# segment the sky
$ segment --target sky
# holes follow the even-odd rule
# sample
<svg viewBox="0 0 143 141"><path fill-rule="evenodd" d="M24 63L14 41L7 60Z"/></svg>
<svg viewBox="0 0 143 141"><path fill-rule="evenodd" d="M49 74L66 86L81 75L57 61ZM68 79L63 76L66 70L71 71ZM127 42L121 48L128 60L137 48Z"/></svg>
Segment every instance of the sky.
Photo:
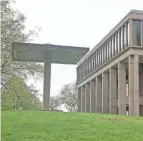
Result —
<svg viewBox="0 0 143 141"><path fill-rule="evenodd" d="M34 38L33 42L38 43L47 43L64 45L68 45L84 47L89 47L90 50L106 36L122 19L131 9L139 10L143 10L143 0L14 0L17 2L12 6L17 9L26 16L26 29L29 30L34 29L36 26L41 28L41 30L38 34L38 37ZM76 81L76 65L70 65L52 64L51 77L51 96L57 95L65 84L70 83ZM41 80L39 81L32 81L36 87L43 94L43 81Z"/></svg>

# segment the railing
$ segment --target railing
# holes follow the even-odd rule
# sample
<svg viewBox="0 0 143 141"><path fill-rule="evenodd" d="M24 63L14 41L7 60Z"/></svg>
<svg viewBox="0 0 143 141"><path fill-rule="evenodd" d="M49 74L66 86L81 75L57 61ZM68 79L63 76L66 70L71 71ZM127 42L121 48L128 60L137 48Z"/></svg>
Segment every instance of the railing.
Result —
<svg viewBox="0 0 143 141"><path fill-rule="evenodd" d="M78 66L77 71L77 77L78 75L77 82L78 82L85 78L86 77L97 69L99 68L107 62L109 61L123 50L128 47L129 43L129 23L128 21L123 25L121 26L119 30L118 30L113 34L91 54L83 63Z"/></svg>
<svg viewBox="0 0 143 141"><path fill-rule="evenodd" d="M139 20L127 18L125 21L124 19L121 25L116 27L119 27L115 29L115 27L111 32L112 34L107 35L107 39L106 37L93 49L94 50L88 53L91 55L87 55L80 65L77 68L77 83L79 83L80 82L93 73L102 66L106 63L113 59L116 56L124 50L129 47L136 46L143 46L143 20ZM143 14L142 12L142 16L143 18ZM135 22L138 21L140 22Z"/></svg>

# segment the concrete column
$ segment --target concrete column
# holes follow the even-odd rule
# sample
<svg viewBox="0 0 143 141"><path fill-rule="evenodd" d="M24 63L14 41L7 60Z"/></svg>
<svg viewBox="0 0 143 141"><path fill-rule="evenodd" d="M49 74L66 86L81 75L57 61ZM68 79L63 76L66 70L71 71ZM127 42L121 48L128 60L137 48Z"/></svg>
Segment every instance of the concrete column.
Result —
<svg viewBox="0 0 143 141"><path fill-rule="evenodd" d="M141 46L143 46L143 21L141 21L141 32L142 30L141 35Z"/></svg>
<svg viewBox="0 0 143 141"><path fill-rule="evenodd" d="M119 62L118 65L118 114L126 115L126 73L125 64L123 62Z"/></svg>
<svg viewBox="0 0 143 141"><path fill-rule="evenodd" d="M129 73L129 115L133 115L131 116L135 115L138 116L139 114L139 56L137 55L132 55L130 56L129 57L129 69L128 67Z"/></svg>
<svg viewBox="0 0 143 141"><path fill-rule="evenodd" d="M105 72L103 73L102 74L102 113L109 113L109 73Z"/></svg>
<svg viewBox="0 0 143 141"><path fill-rule="evenodd" d="M118 102L117 104L118 100L117 102L118 97L117 88L117 69L113 68L110 68L109 71L109 113L112 114L117 114L118 112Z"/></svg>
<svg viewBox="0 0 143 141"><path fill-rule="evenodd" d="M44 80L43 95L43 110L49 110L50 98L50 88L51 74L51 59L52 55L51 54L53 53L49 52L48 52L46 53L45 54L44 69Z"/></svg>
<svg viewBox="0 0 143 141"><path fill-rule="evenodd" d="M96 79L96 112L98 113L102 113L102 80L101 76L97 76Z"/></svg>
<svg viewBox="0 0 143 141"><path fill-rule="evenodd" d="M139 64L139 93L140 97L143 97L143 63ZM142 116L143 116L143 105L140 105L139 108L139 115Z"/></svg>
<svg viewBox="0 0 143 141"><path fill-rule="evenodd" d="M81 111L84 112L85 112L85 85L81 87L81 91L82 99L82 107Z"/></svg>
<svg viewBox="0 0 143 141"><path fill-rule="evenodd" d="M139 57L140 56L136 55L134 57L134 82L133 80L134 84L134 114L135 116L139 116Z"/></svg>
<svg viewBox="0 0 143 141"><path fill-rule="evenodd" d="M129 31L128 37L129 35L128 39L129 37L129 47L132 47L133 45L133 41L132 43L133 39L133 35L132 28L133 28L132 19L130 19L129 22L129 29L128 33Z"/></svg>
<svg viewBox="0 0 143 141"><path fill-rule="evenodd" d="M78 88L78 112L81 112L81 88L82 87Z"/></svg>
<svg viewBox="0 0 143 141"><path fill-rule="evenodd" d="M140 91L139 95L142 96L143 96L143 63L140 63L139 66L139 91Z"/></svg>
<svg viewBox="0 0 143 141"><path fill-rule="evenodd" d="M86 103L86 112L90 112L90 83L86 83L88 84L85 84L85 89L86 101L85 99Z"/></svg>
<svg viewBox="0 0 143 141"><path fill-rule="evenodd" d="M134 75L134 69L133 71L134 67L134 56L129 56L128 62L129 60L128 65L129 65L128 67L128 71L129 85L128 89L129 87L129 115L132 116L134 115L134 81L133 83Z"/></svg>
<svg viewBox="0 0 143 141"><path fill-rule="evenodd" d="M95 84L95 80L91 80L90 83L90 97L91 95L90 100L90 106L91 104L90 109L91 114L92 113L96 112L96 106L95 108L96 104L96 93L95 89L96 85Z"/></svg>

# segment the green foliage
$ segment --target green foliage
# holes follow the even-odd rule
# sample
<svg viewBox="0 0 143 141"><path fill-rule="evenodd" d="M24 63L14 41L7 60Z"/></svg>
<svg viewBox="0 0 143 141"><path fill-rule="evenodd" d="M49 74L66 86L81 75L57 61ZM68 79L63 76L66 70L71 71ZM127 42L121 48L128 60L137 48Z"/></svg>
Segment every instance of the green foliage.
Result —
<svg viewBox="0 0 143 141"><path fill-rule="evenodd" d="M26 33L25 21L26 19L24 15L18 11L13 9L10 4L11 4L11 1L9 0L7 1L1 1L1 83L2 87L6 84L9 78L10 77L14 75L19 76L25 79L28 77L39 78L42 76L43 76L43 67L41 64L33 62L24 62L12 61L12 42L28 42L32 41L33 37L37 35L36 31L35 30L31 30L27 32Z"/></svg>
<svg viewBox="0 0 143 141"><path fill-rule="evenodd" d="M5 141L143 141L143 118L141 117L131 117L116 115L109 115L90 113L91 114L85 113L66 113L39 111L40 112L34 111L36 112L30 111L22 111L20 112L2 112L2 140Z"/></svg>
<svg viewBox="0 0 143 141"><path fill-rule="evenodd" d="M12 61L12 42L31 42L33 38L33 37L37 36L36 30L31 30L27 32L26 33L25 21L26 19L24 15L18 11L13 9L11 6L11 0L6 0L8 1L1 1L1 79L2 99L2 110L19 110L21 106L24 109L39 109L39 100L35 95L31 95L29 91L29 89L24 82L24 80L30 77L35 78L33 79L41 78L42 75L43 77L43 67L41 64L33 62L24 62Z"/></svg>
<svg viewBox="0 0 143 141"><path fill-rule="evenodd" d="M7 86L9 86L4 88L3 88L1 92L1 100L2 110L22 110L20 109L27 110L36 110L40 109L40 102L38 98L33 94L30 93L29 87L25 84L24 79L23 79L19 77L14 76L10 77L6 85Z"/></svg>

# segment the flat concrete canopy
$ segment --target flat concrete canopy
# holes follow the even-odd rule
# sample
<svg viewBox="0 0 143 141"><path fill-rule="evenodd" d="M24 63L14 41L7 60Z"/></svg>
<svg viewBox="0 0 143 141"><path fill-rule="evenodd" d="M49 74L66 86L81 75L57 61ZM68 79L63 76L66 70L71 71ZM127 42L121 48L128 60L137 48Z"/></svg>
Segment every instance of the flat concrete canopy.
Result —
<svg viewBox="0 0 143 141"><path fill-rule="evenodd" d="M44 62L44 76L43 95L43 109L45 110L49 110L50 98L50 91L51 73L51 65L52 63L65 64L77 64L80 60L89 50L89 48L79 47L66 46L47 44L43 44L25 43L21 43L13 42L12 45L12 59L15 61L27 61L40 62Z"/></svg>
<svg viewBox="0 0 143 141"><path fill-rule="evenodd" d="M45 52L50 53L52 54L51 59L51 63L66 64L77 64L80 60L89 50L89 48L81 47L63 46L59 45L45 44L41 44L25 43L21 43L13 42L12 45L12 59L15 61L27 61L40 62L44 62L45 60Z"/></svg>

